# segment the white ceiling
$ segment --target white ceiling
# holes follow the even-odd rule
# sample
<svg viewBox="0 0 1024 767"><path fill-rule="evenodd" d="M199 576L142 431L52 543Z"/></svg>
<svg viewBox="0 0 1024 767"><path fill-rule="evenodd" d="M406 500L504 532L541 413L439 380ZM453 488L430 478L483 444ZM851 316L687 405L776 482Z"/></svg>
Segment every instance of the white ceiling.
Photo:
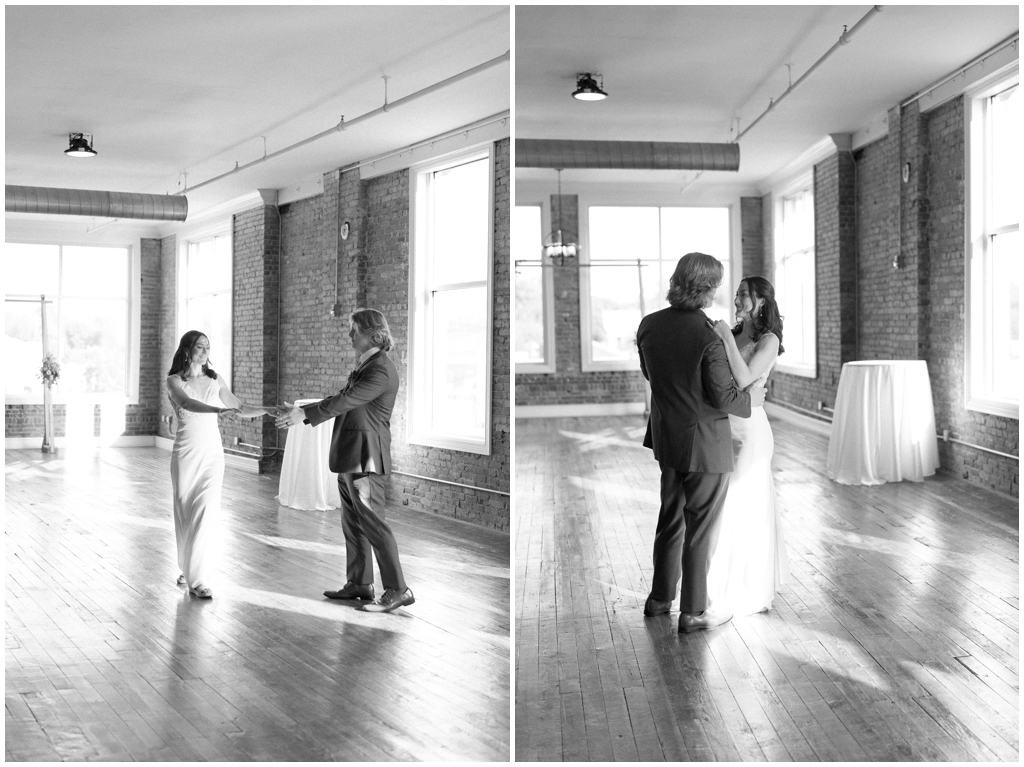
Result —
<svg viewBox="0 0 1024 767"><path fill-rule="evenodd" d="M502 6L6 6L6 184L164 194L196 185L333 127L383 106L386 74L389 103L508 53L510 45L510 9ZM259 189L281 189L350 163L374 157L510 109L510 65L507 60L413 102L188 193L190 214ZM98 157L71 160L63 154L70 132L92 132Z"/></svg>
<svg viewBox="0 0 1024 767"><path fill-rule="evenodd" d="M743 130L838 41L845 28L852 29L873 6L678 5L633 7L611 6L516 6L515 134L520 138L703 142L728 142ZM741 139L740 172L644 171L565 170L562 182L633 182L674 184L694 195L721 185L755 189L832 133L854 133L1019 30L1019 6L957 6L887 5L865 22L849 39ZM584 103L571 98L577 72L602 73L607 100ZM554 180L554 170L518 169L516 183Z"/></svg>

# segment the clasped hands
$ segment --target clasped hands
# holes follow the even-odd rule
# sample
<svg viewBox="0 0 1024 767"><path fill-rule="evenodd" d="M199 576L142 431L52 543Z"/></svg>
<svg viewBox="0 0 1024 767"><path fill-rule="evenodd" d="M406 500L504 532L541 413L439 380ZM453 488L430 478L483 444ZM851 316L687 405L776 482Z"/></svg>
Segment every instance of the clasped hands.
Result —
<svg viewBox="0 0 1024 767"><path fill-rule="evenodd" d="M286 429L303 423L305 416L301 408L297 407L292 403L285 402L281 405L263 406L269 416L273 416L277 427Z"/></svg>

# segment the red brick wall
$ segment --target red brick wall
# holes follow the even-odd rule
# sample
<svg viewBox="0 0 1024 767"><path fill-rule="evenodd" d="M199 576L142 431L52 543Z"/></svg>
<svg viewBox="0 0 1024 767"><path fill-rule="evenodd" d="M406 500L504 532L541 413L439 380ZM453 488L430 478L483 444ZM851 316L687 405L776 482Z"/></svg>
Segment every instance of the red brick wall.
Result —
<svg viewBox="0 0 1024 767"><path fill-rule="evenodd" d="M635 371L583 371L581 362L580 297L579 268L574 264L554 268L555 373L519 373L515 375L515 389L516 405L548 405L629 403L644 402L645 384L637 362ZM563 230L578 232L578 196L562 194L560 204L557 195L550 195L552 228L558 228L558 211L561 211Z"/></svg>

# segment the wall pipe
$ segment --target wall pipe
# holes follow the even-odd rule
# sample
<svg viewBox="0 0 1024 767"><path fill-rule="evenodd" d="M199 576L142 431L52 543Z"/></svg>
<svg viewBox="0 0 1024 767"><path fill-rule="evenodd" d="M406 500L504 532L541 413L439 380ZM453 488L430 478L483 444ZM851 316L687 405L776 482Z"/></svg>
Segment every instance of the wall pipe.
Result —
<svg viewBox="0 0 1024 767"><path fill-rule="evenodd" d="M461 483L430 477L394 470L391 473L413 478L436 482L468 489L481 492L510 496L509 492L502 491L479 487Z"/></svg>
<svg viewBox="0 0 1024 767"><path fill-rule="evenodd" d="M843 32L836 43L823 55L795 82L791 84L783 94L771 102L766 110L753 120L754 121L735 137L737 142L747 133L764 117L789 95L841 46L847 44L855 33L864 23L882 10L883 6L875 5L850 29Z"/></svg>
<svg viewBox="0 0 1024 767"><path fill-rule="evenodd" d="M1008 46L1017 44L1019 39L1019 33L1016 33L987 51L938 81L901 103L898 107L903 108L927 95L948 82L964 73L974 66Z"/></svg>
<svg viewBox="0 0 1024 767"><path fill-rule="evenodd" d="M223 178L294 150L305 145L347 129L349 127L394 109L493 67L501 63L510 61L510 53L508 49L504 54L438 82L390 103L385 102L383 106L347 121L342 117L339 123L333 127L243 165L237 165L232 170L181 190L180 195L215 182Z"/></svg>
<svg viewBox="0 0 1024 767"><path fill-rule="evenodd" d="M738 171L740 161L740 146L733 143L662 142L541 139L516 138L515 143L515 164L517 168L528 167L562 169L571 168L665 170L713 170Z"/></svg>

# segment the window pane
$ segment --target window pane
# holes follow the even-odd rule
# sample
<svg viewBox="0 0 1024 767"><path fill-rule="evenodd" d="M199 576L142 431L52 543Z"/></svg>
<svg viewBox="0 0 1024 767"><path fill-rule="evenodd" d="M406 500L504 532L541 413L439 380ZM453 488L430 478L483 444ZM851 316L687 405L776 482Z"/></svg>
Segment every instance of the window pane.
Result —
<svg viewBox="0 0 1024 767"><path fill-rule="evenodd" d="M487 290L483 286L435 293L433 303L433 333L432 426L453 436L480 439L484 438L485 412L487 397L487 338L486 311Z"/></svg>
<svg viewBox="0 0 1024 767"><path fill-rule="evenodd" d="M186 330L197 330L205 334L210 342L210 366L229 381L231 380L231 329L231 297L229 293L201 296L190 299L187 304Z"/></svg>
<svg viewBox="0 0 1024 767"><path fill-rule="evenodd" d="M992 184L990 193L992 204L992 227L1000 227L1019 222L1021 201L1020 192L1020 143L1021 127L1018 88L1014 86L992 98L991 118L992 122Z"/></svg>
<svg viewBox="0 0 1024 767"><path fill-rule="evenodd" d="M515 363L542 363L546 361L544 324L545 320L543 296L544 269L540 263L515 264ZM512 241L513 261L536 261L540 255L542 241L541 220L541 208L537 206L514 206L512 213Z"/></svg>
<svg viewBox="0 0 1024 767"><path fill-rule="evenodd" d="M994 236L991 243L992 255L992 283L993 293L991 305L992 316L993 370L992 390L995 396L1018 398L1021 377L1019 322L1019 300L1021 251L1019 231Z"/></svg>
<svg viewBox="0 0 1024 767"><path fill-rule="evenodd" d="M232 265L231 238L225 235L210 238L197 242L189 243L188 260L186 267L187 294L191 296L228 290L232 288Z"/></svg>
<svg viewBox="0 0 1024 767"><path fill-rule="evenodd" d="M39 303L6 302L5 307L5 339L4 370L6 395L33 395L42 398L42 381L36 376L43 360L41 307ZM56 302L47 304L49 350L55 353L57 349L57 317Z"/></svg>
<svg viewBox="0 0 1024 767"><path fill-rule="evenodd" d="M56 297L59 289L59 246L53 245L6 243L4 263L4 287L6 295L22 295L37 298L43 294Z"/></svg>
<svg viewBox="0 0 1024 767"><path fill-rule="evenodd" d="M63 296L126 298L128 287L128 251L124 248L109 248L67 246L63 247Z"/></svg>
<svg viewBox="0 0 1024 767"><path fill-rule="evenodd" d="M438 285L487 280L489 232L489 161L485 158L433 173L433 243L434 261L433 284Z"/></svg>
<svg viewBox="0 0 1024 767"><path fill-rule="evenodd" d="M701 252L716 257L723 265L723 280L712 306L704 311L713 319L730 320L732 315L732 300L729 235L729 208L663 208L661 218L662 255L665 260L663 271L663 288L660 302L647 305L647 312L667 305L665 298L670 278L680 257L690 252Z"/></svg>
<svg viewBox="0 0 1024 767"><path fill-rule="evenodd" d="M126 389L127 315L127 302L123 300L70 299L63 300L61 311L62 328L60 358L61 369L60 388L65 395L87 393L124 394Z"/></svg>

